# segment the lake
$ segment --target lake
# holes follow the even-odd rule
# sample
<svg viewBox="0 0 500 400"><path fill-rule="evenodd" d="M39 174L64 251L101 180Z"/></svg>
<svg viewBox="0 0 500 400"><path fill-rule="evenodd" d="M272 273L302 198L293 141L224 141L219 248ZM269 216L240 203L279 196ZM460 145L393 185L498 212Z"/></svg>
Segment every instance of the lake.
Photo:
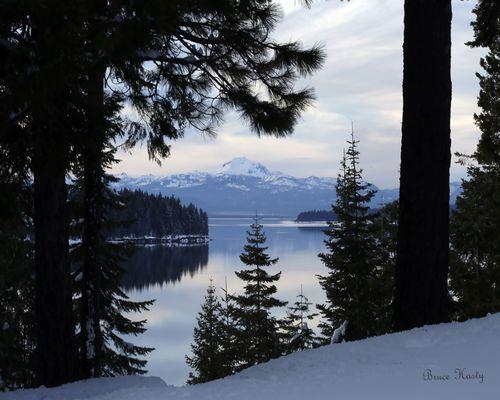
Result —
<svg viewBox="0 0 500 400"><path fill-rule="evenodd" d="M126 264L127 275L123 284L125 291L134 300L157 299L149 312L144 313L139 316L148 320L146 333L130 340L135 344L148 346L156 348L148 357L148 375L159 376L168 384L184 385L190 370L185 361L185 355L189 354L193 330L210 278L218 288L224 287L226 277L230 293L239 292L243 286L233 272L243 268L239 256L246 241L246 232L252 222L252 218L209 218L209 245L186 247L144 246L139 248ZM278 218L263 218L261 222L267 237L268 253L273 257L280 257L279 263L267 269L271 273L282 271L281 279L278 283L278 297L282 300L294 302L302 284L304 294L314 304L324 302L324 295L319 285L316 274L325 272L325 268L316 255L324 250L324 224L297 224L290 220ZM279 315L285 315L282 309Z"/></svg>

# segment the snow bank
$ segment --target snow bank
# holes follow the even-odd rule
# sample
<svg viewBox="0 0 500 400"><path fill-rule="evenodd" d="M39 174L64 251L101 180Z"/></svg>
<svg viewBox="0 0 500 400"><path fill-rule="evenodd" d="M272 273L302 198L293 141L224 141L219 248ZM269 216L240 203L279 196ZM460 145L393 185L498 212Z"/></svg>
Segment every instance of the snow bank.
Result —
<svg viewBox="0 0 500 400"><path fill-rule="evenodd" d="M53 400L87 399L98 400L209 400L233 400L268 399L276 400L357 399L448 399L459 400L499 398L500 385L500 313L481 319L471 320L467 322L436 325L401 333L376 337L356 342L336 344L297 353L248 369L237 375L205 384L187 387L166 386L156 378L118 378L114 380L96 380L69 385L54 389L40 389L0 395L0 399Z"/></svg>
<svg viewBox="0 0 500 400"><path fill-rule="evenodd" d="M35 389L22 390L8 393L0 393L0 400L46 400L109 399L127 399L131 393L137 393L146 390L162 389L164 391L169 389L162 379L155 377L127 376L113 378L100 378L87 380L65 385L55 388L48 388L42 387ZM143 400L138 397L137 400Z"/></svg>

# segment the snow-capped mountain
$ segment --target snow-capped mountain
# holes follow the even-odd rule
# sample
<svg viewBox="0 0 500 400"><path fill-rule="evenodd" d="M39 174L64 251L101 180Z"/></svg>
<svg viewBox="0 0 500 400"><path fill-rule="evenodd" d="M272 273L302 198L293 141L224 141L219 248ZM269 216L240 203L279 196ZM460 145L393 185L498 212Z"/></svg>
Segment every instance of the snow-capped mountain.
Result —
<svg viewBox="0 0 500 400"><path fill-rule="evenodd" d="M243 157L239 157L223 164L221 169L215 173L196 172L163 176L148 175L133 177L124 174L116 175L121 180L116 184L116 188L140 189L147 192L178 196L184 203L192 202L206 211L211 215L241 215L254 214L257 209L260 214L286 216L295 216L302 211L316 209L328 209L335 198L335 190L336 178L311 176L306 178L300 178L278 172L271 171L263 165ZM371 207L376 208L398 198L398 189L388 189L380 190L373 186L377 193L371 202ZM450 187L452 194L452 199L456 198L456 192L459 188L459 184Z"/></svg>
<svg viewBox="0 0 500 400"><path fill-rule="evenodd" d="M271 175L270 171L263 165L259 163L251 161L244 157L238 157L224 164L220 170L217 175L235 175L250 176L259 178L264 179Z"/></svg>

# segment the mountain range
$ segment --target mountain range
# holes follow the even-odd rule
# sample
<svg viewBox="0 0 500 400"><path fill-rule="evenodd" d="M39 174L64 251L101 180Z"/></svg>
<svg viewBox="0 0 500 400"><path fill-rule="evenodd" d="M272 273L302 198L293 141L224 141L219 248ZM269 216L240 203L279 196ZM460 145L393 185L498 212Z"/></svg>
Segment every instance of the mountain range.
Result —
<svg viewBox="0 0 500 400"><path fill-rule="evenodd" d="M311 176L306 178L301 178L270 170L260 163L242 157L238 157L222 165L221 169L216 173L198 172L176 174L164 176L148 175L133 177L126 174L116 175L120 180L115 185L116 189L126 188L137 189L150 193L158 193L179 197L183 203L192 203L206 211L211 216L233 216L253 215L257 211L260 215L287 216L295 216L303 210L327 210L336 197L335 190L336 178ZM399 189L378 189L374 184L370 187L377 191L370 204L370 208L377 208L398 198ZM450 186L450 199L453 204L460 191L460 183L454 181Z"/></svg>

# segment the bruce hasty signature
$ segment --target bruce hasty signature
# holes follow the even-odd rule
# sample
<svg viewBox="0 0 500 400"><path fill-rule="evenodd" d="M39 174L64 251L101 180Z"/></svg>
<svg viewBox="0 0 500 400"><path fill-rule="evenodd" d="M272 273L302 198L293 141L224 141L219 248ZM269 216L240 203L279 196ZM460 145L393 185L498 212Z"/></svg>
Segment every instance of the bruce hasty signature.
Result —
<svg viewBox="0 0 500 400"><path fill-rule="evenodd" d="M476 370L475 371L469 370L465 368L456 368L452 374L439 374L435 373L430 369L424 370L423 375L423 381L450 381L454 380L475 381L482 383L484 382L484 373L480 372Z"/></svg>

